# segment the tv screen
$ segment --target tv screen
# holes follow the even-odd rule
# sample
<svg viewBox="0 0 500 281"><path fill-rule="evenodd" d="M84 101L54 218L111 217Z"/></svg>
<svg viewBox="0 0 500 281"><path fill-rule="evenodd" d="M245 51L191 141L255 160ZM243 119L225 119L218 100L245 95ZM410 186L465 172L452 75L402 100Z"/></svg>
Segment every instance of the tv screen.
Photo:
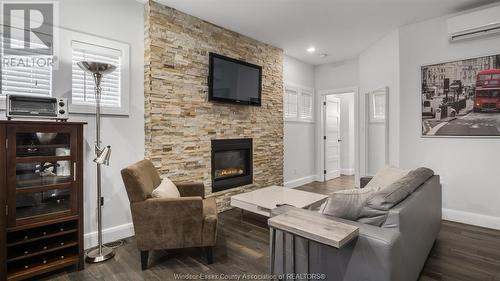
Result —
<svg viewBox="0 0 500 281"><path fill-rule="evenodd" d="M209 100L214 101L237 103L251 105L261 105L261 83L262 67L242 61L216 54L210 52L209 57L209 79L208 83L209 91Z"/></svg>

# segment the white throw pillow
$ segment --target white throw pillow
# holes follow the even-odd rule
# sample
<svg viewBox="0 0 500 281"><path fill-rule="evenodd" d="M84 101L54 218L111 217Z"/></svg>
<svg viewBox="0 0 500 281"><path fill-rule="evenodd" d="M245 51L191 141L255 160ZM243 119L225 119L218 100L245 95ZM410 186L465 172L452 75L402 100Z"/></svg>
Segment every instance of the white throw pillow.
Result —
<svg viewBox="0 0 500 281"><path fill-rule="evenodd" d="M167 178L163 178L162 181L158 187L152 191L152 194L151 194L153 198L179 198L181 197L178 189L174 183L169 179Z"/></svg>
<svg viewBox="0 0 500 281"><path fill-rule="evenodd" d="M374 176L365 187L366 188L383 189L395 182L403 177L408 174L409 170L400 169L395 167L385 166L377 172Z"/></svg>

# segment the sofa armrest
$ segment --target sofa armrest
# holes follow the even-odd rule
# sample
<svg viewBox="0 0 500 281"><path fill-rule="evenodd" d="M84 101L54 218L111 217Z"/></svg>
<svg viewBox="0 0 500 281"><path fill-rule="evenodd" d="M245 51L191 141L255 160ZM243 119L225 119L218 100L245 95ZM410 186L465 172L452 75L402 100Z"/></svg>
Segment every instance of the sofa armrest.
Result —
<svg viewBox="0 0 500 281"><path fill-rule="evenodd" d="M360 180L360 188L364 188L373 178L372 176L367 176L365 177L361 177Z"/></svg>
<svg viewBox="0 0 500 281"><path fill-rule="evenodd" d="M203 201L201 197L183 197L179 198L152 198L139 202L131 203L131 209L137 243L138 247L140 251L163 249L170 249L188 247L196 247L202 245L203 205Z"/></svg>
<svg viewBox="0 0 500 281"><path fill-rule="evenodd" d="M299 268L307 268L307 265L315 264L310 273L323 273L327 275L329 280L399 280L397 276L401 260L400 249L401 237L400 232L396 229L383 228L329 216L323 214L323 217L336 221L359 227L359 233L357 238L340 248L335 248L310 240L297 236L295 238L295 245L296 249L301 249L309 247L308 251L298 253L294 261ZM283 253L283 249L288 257L293 252L291 234L278 230L276 233L275 245L276 249L274 258L276 262L273 274L279 274L293 270L287 260L284 266ZM312 212L308 210L301 210L305 212ZM284 208L280 211L287 211ZM285 241L286 245L282 245Z"/></svg>
<svg viewBox="0 0 500 281"><path fill-rule="evenodd" d="M325 215L321 215L321 216L330 220L339 222L355 226L359 228L359 232L358 236L361 237L361 236L366 237L369 239L374 239L379 241L384 244L388 245L392 245L396 243L400 233L397 229L382 228L380 227L362 223L356 221L352 221L331 216ZM317 212L298 208L291 206L282 206L271 211L271 217L277 216L292 210L296 211L305 212Z"/></svg>
<svg viewBox="0 0 500 281"><path fill-rule="evenodd" d="M202 198L205 198L205 194L204 185L202 182L177 182L173 183L177 186L182 197L185 197L198 196Z"/></svg>

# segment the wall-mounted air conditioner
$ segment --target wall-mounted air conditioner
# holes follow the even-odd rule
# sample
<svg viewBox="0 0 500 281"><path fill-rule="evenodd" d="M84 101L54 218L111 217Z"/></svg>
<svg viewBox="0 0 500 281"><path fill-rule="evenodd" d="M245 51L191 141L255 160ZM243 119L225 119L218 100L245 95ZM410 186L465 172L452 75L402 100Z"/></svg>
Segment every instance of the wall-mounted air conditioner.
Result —
<svg viewBox="0 0 500 281"><path fill-rule="evenodd" d="M456 16L448 19L448 34L451 42L455 42L461 40L492 35L500 35L500 5Z"/></svg>

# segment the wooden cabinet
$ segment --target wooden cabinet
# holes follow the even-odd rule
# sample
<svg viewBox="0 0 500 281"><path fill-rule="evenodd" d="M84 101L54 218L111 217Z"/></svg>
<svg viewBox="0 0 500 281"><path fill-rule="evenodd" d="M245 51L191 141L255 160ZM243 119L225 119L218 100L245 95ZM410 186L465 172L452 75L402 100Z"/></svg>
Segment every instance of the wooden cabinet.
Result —
<svg viewBox="0 0 500 281"><path fill-rule="evenodd" d="M66 267L74 266L79 270L83 268L83 133L83 123L60 122L0 121L0 183L2 187L0 191L0 262L0 280L21 280Z"/></svg>

